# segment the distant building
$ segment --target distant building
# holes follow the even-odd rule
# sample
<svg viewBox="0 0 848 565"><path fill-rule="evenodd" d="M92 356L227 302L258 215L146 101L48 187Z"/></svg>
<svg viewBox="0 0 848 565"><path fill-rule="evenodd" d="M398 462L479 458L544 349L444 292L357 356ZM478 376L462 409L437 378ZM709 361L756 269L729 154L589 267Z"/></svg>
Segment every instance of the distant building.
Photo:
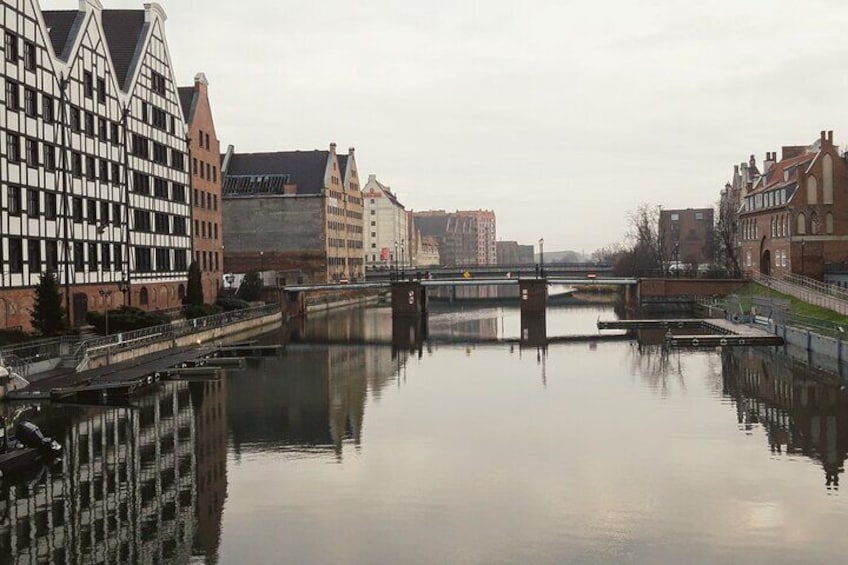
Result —
<svg viewBox="0 0 848 565"><path fill-rule="evenodd" d="M534 249L533 245L522 245L515 241L498 241L496 244L497 265L511 266L530 265L534 265L535 261Z"/></svg>
<svg viewBox="0 0 848 565"><path fill-rule="evenodd" d="M744 195L738 219L743 270L778 276L794 273L822 280L826 263L842 263L848 256L848 166L833 142L833 131L822 131L819 140L808 146L784 146L779 162L776 153L770 153L764 165L764 172Z"/></svg>
<svg viewBox="0 0 848 565"><path fill-rule="evenodd" d="M660 234L665 245L665 250L668 260L680 264L708 264L713 262L714 256L714 213L712 208L695 209L662 210L660 214L659 225Z"/></svg>
<svg viewBox="0 0 848 565"><path fill-rule="evenodd" d="M193 242L194 258L201 270L204 302L211 305L216 300L223 276L221 189L223 175L219 174L220 154L220 144L217 137L208 96L208 82L204 74L200 73L195 78L194 87L179 87L180 101L189 132L192 177L191 182L191 194L194 235Z"/></svg>
<svg viewBox="0 0 848 565"><path fill-rule="evenodd" d="M363 228L363 205L353 147L348 155L336 155L336 143L331 143L328 151L298 151L263 153L236 153L231 145L221 166L224 173L223 199L224 271L234 273L253 271L275 271L280 279L295 279L304 282L330 282L345 279L358 279L364 277Z"/></svg>
<svg viewBox="0 0 848 565"><path fill-rule="evenodd" d="M438 244L441 266L457 266L492 265L497 264L496 233L496 222L494 212L484 210L448 212L437 210L435 211L413 212L414 225L421 233L422 237L430 237Z"/></svg>
<svg viewBox="0 0 848 565"><path fill-rule="evenodd" d="M365 260L366 268L377 269L387 269L411 264L413 255L409 235L408 216L404 206L399 201L388 185L384 185L377 180L376 175L370 174L363 190L366 236Z"/></svg>

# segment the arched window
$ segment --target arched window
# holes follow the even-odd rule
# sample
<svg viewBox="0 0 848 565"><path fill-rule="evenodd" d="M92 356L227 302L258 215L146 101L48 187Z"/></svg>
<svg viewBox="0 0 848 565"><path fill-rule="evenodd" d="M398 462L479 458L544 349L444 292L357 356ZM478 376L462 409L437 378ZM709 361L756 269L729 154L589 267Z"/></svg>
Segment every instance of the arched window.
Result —
<svg viewBox="0 0 848 565"><path fill-rule="evenodd" d="M178 298L181 302L185 297L185 287L182 283L178 287L177 292Z"/></svg>
<svg viewBox="0 0 848 565"><path fill-rule="evenodd" d="M819 222L817 214L813 211L810 218L810 234L814 235L818 234L819 228Z"/></svg>
<svg viewBox="0 0 848 565"><path fill-rule="evenodd" d="M803 213L799 213L797 217L797 232L800 236L806 234L806 219Z"/></svg>
<svg viewBox="0 0 848 565"><path fill-rule="evenodd" d="M833 204L833 163L830 155L826 154L823 158L823 204Z"/></svg>
<svg viewBox="0 0 848 565"><path fill-rule="evenodd" d="M139 297L139 303L144 306L148 305L149 301L148 291L146 287L142 287L140 290Z"/></svg>
<svg viewBox="0 0 848 565"><path fill-rule="evenodd" d="M832 213L828 212L825 217L825 221L826 227L825 225L826 233L829 234L833 234L834 226L833 221L833 217Z"/></svg>
<svg viewBox="0 0 848 565"><path fill-rule="evenodd" d="M816 177L811 175L807 180L807 204L817 204L817 182Z"/></svg>

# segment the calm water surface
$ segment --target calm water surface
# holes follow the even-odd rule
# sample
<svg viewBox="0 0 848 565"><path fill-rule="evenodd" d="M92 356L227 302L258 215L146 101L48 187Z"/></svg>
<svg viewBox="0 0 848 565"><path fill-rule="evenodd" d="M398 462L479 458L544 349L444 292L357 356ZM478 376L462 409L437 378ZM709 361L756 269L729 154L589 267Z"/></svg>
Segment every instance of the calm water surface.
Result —
<svg viewBox="0 0 848 565"><path fill-rule="evenodd" d="M266 335L267 342L289 342L282 356L251 360L245 370L229 372L220 383L172 383L128 408L48 408L39 415L69 446L64 473L48 471L27 483L4 487L0 504L0 562L65 562L352 563L843 563L848 552L848 501L838 485L848 447L848 399L838 378L812 370L771 350L668 352L627 341L561 344L543 351L506 344L464 344L461 340L519 337L518 311L495 308L433 313L429 327L434 342L410 353L376 343L392 339L390 312L382 308L313 318L302 328ZM595 320L615 316L608 308L561 308L548 315L548 335L595 334Z"/></svg>

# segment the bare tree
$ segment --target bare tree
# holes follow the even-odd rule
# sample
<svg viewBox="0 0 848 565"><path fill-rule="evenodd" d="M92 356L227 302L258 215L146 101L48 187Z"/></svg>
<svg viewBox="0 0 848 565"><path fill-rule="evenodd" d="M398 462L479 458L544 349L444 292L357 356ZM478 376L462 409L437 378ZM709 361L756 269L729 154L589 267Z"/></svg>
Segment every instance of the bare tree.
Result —
<svg viewBox="0 0 848 565"><path fill-rule="evenodd" d="M661 226L661 207L642 202L629 216L630 230L628 235L633 246L632 250L634 270L639 271L651 270L663 272L668 266L671 248L671 231Z"/></svg>
<svg viewBox="0 0 848 565"><path fill-rule="evenodd" d="M741 272L741 268L737 246L738 238L739 221L738 217L739 203L729 183L722 192L716 207L714 234L716 263L722 265L733 275L737 275Z"/></svg>

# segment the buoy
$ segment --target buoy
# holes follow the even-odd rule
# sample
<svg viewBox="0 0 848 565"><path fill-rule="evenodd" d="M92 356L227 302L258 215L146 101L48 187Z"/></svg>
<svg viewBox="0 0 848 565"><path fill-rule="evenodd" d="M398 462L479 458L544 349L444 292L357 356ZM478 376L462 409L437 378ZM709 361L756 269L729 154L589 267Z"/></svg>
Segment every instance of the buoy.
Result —
<svg viewBox="0 0 848 565"><path fill-rule="evenodd" d="M697 347L699 343L699 340L696 338L695 337L692 341L692 345Z"/></svg>
<svg viewBox="0 0 848 565"><path fill-rule="evenodd" d="M739 315L735 314L733 314L732 317L732 322L735 323L740 323L740 320Z"/></svg>
<svg viewBox="0 0 848 565"><path fill-rule="evenodd" d="M721 338L720 343L720 345L724 346L728 345L726 344L728 343L726 338Z"/></svg>
<svg viewBox="0 0 848 565"><path fill-rule="evenodd" d="M739 339L741 340L738 340L738 344L741 345L745 345L746 343L747 342L743 339Z"/></svg>

